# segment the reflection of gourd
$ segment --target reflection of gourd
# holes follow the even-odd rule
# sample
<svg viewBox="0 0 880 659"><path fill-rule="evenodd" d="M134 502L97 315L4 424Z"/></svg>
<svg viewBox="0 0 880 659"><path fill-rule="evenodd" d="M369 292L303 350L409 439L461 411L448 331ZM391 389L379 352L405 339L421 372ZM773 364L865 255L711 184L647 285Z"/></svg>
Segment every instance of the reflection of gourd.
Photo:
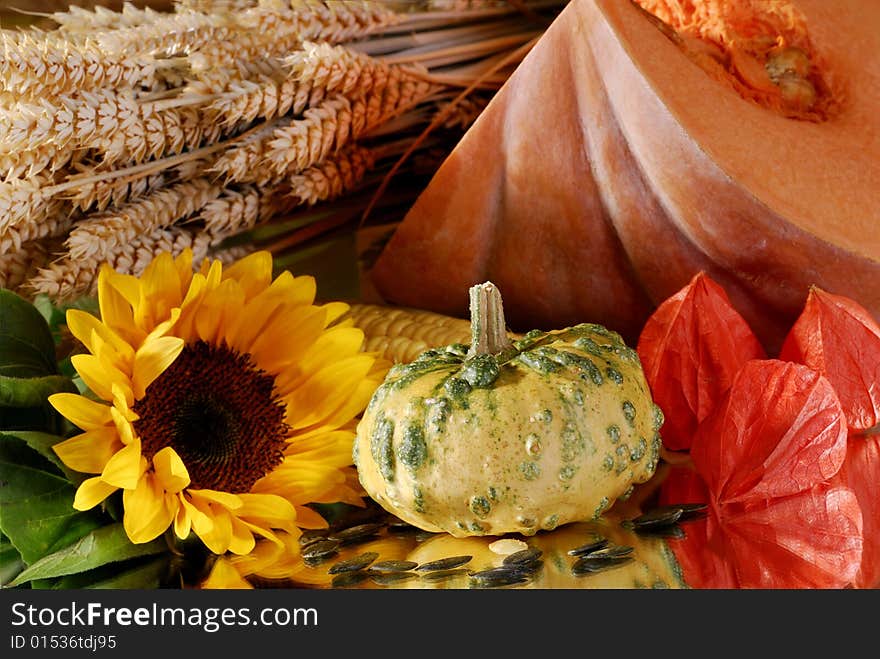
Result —
<svg viewBox="0 0 880 659"><path fill-rule="evenodd" d="M657 465L662 414L652 402L637 354L614 333L598 325L584 324L550 333L532 332L512 343L506 333L500 295L491 283L471 288L472 346L456 345L423 353L414 363L395 366L374 395L358 427L354 455L364 489L383 507L416 526L457 536L514 533L530 534L569 522L598 517L635 484L649 480Z"/></svg>

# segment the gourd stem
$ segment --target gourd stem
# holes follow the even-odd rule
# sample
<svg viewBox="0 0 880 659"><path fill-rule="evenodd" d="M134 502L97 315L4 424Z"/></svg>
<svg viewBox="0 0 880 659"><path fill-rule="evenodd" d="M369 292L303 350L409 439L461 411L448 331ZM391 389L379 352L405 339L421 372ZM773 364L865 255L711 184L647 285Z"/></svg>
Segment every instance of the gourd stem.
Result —
<svg viewBox="0 0 880 659"><path fill-rule="evenodd" d="M469 291L471 322L471 344L469 356L484 354L497 354L513 346L507 334L501 295L497 287L491 281L471 287Z"/></svg>

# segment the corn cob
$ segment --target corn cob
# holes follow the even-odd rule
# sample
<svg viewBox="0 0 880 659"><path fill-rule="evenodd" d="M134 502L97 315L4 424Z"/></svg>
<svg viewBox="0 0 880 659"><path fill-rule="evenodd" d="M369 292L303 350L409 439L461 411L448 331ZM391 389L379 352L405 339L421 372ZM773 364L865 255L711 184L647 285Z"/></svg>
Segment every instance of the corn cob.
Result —
<svg viewBox="0 0 880 659"><path fill-rule="evenodd" d="M364 351L377 352L384 358L394 363L405 363L410 362L427 349L457 343L469 344L471 336L470 323L466 320L420 310L368 304L353 304L343 319L352 321L354 325L362 330L365 336Z"/></svg>

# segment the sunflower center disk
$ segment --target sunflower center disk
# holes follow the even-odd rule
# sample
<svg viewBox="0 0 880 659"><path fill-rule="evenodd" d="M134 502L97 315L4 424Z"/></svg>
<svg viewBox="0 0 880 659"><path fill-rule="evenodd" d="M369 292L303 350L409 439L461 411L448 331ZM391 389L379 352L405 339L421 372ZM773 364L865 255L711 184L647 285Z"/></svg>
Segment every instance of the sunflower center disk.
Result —
<svg viewBox="0 0 880 659"><path fill-rule="evenodd" d="M200 341L185 347L178 357L147 389L143 398L135 402L133 409L141 418L133 423L135 430L141 438L143 455L149 460L160 450L169 446L180 456L190 475L192 488L217 490L234 493L248 492L256 481L281 463L289 428L284 422L284 406L274 393L275 378L254 366L249 355L240 353L224 345L216 346Z"/></svg>

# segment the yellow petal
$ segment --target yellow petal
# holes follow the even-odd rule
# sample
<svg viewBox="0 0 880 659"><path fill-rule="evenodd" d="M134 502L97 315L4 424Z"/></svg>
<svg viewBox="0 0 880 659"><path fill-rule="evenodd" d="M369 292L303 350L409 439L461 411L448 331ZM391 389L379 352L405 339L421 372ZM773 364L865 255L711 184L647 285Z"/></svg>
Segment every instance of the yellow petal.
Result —
<svg viewBox="0 0 880 659"><path fill-rule="evenodd" d="M101 473L111 458L122 446L114 428L107 426L91 430L54 445L53 449L65 465L74 470L83 473Z"/></svg>
<svg viewBox="0 0 880 659"><path fill-rule="evenodd" d="M199 586L203 589L253 589L253 586L243 578L233 565L226 558L220 558L215 562L209 575Z"/></svg>
<svg viewBox="0 0 880 659"><path fill-rule="evenodd" d="M239 282L247 298L251 298L270 285L272 277L272 268L273 262L271 253L267 251L259 251L245 257L225 269L223 276L223 280L233 279Z"/></svg>
<svg viewBox="0 0 880 659"><path fill-rule="evenodd" d="M113 407L126 421L134 422L140 418L131 408L134 403L133 397L129 398L132 393L130 389L124 389L114 384L111 388L113 397Z"/></svg>
<svg viewBox="0 0 880 659"><path fill-rule="evenodd" d="M228 549L228 551L234 554L246 554L250 552L254 549L256 542L252 532L249 529L247 525L234 517L231 518L232 526L232 534Z"/></svg>
<svg viewBox="0 0 880 659"><path fill-rule="evenodd" d="M102 472L101 477L105 482L120 488L131 489L137 487L142 473L141 454L141 441L136 439L116 453L107 463Z"/></svg>
<svg viewBox="0 0 880 659"><path fill-rule="evenodd" d="M132 385L134 395L138 400L145 395L146 388L174 362L184 347L184 340L178 337L164 336L145 343L136 353L134 364L134 371Z"/></svg>
<svg viewBox="0 0 880 659"><path fill-rule="evenodd" d="M330 325L349 311L350 307L348 304L341 302L331 302L321 306L326 311L327 317L327 325Z"/></svg>
<svg viewBox="0 0 880 659"><path fill-rule="evenodd" d="M96 402L77 394L67 393L52 394L48 399L51 405L62 415L78 427L84 430L96 429L112 423L111 410L110 406Z"/></svg>
<svg viewBox="0 0 880 659"><path fill-rule="evenodd" d="M241 499L243 504L241 508L235 512L237 516L253 523L265 522L273 528L280 528L292 533L295 528L296 510L291 502L280 496L273 494L254 494L246 493L238 495Z"/></svg>
<svg viewBox="0 0 880 659"><path fill-rule="evenodd" d="M119 411L116 407L112 407L111 412L117 435L123 445L130 445L135 438L134 427L124 414Z"/></svg>
<svg viewBox="0 0 880 659"><path fill-rule="evenodd" d="M145 474L134 489L126 489L123 493L123 504L124 510L123 525L130 540L135 544L148 542L159 536L169 527L177 512L176 501L175 497L166 497L163 491L151 474Z"/></svg>
<svg viewBox="0 0 880 659"><path fill-rule="evenodd" d="M141 290L138 306L135 310L135 323L147 332L157 324L167 319L173 308L179 308L183 298L183 293L179 276L170 252L163 252L154 258L145 269L140 278Z"/></svg>
<svg viewBox="0 0 880 659"><path fill-rule="evenodd" d="M288 307L291 303L285 292L275 285L282 278L280 277L271 286L260 293L248 302L242 312L232 318L225 334L228 345L243 353L250 353L253 342L275 318L280 309Z"/></svg>
<svg viewBox="0 0 880 659"><path fill-rule="evenodd" d="M215 345L220 342L220 338L225 336L226 328L226 321L230 322L239 314L244 303L244 292L235 281L225 280L217 288L206 293L199 308L199 312L195 319L196 335L202 340Z"/></svg>
<svg viewBox="0 0 880 659"><path fill-rule="evenodd" d="M96 395L105 400L112 400L112 388L115 383L124 390L131 389L130 378L112 365L107 363L92 355L81 354L72 356L70 361L85 383Z"/></svg>
<svg viewBox="0 0 880 659"><path fill-rule="evenodd" d="M209 504L207 502L194 500L190 502L186 497L186 493L180 496L181 504L187 511L192 526L192 530L198 535L209 532L213 527L213 521Z"/></svg>
<svg viewBox="0 0 880 659"><path fill-rule="evenodd" d="M116 275L109 265L105 264L100 269L98 280L98 295L100 316L104 324L118 333L120 337L132 346L138 346L144 335L134 326L132 305L115 285L117 280Z"/></svg>
<svg viewBox="0 0 880 659"><path fill-rule="evenodd" d="M317 307L305 307L284 311L254 342L251 348L251 353L255 361L260 367L269 372L280 372L288 364L296 363L314 344L321 335L325 324L325 311Z"/></svg>
<svg viewBox="0 0 880 659"><path fill-rule="evenodd" d="M316 372L328 363L359 354L364 342L364 334L361 329L354 327L338 327L324 331L318 340L309 349L300 361L298 365L301 370L306 373Z"/></svg>
<svg viewBox="0 0 880 659"><path fill-rule="evenodd" d="M202 270L205 277L208 290L213 290L219 286L224 277L222 264L218 259L210 262L206 259L203 265Z"/></svg>
<svg viewBox="0 0 880 659"><path fill-rule="evenodd" d="M308 306L313 304L316 294L317 287L315 277L307 275L295 277L288 271L284 271L272 282L270 289L277 291L282 294L287 304L291 306ZM349 305L343 305L347 308Z"/></svg>
<svg viewBox="0 0 880 659"><path fill-rule="evenodd" d="M179 492L185 488L190 484L190 479L186 467L181 459L174 449L170 447L165 447L156 453L153 457L153 463L157 479L165 491L173 494Z"/></svg>
<svg viewBox="0 0 880 659"><path fill-rule="evenodd" d="M209 531L200 533L197 527L195 530L197 534L208 548L211 551L217 554L224 554L228 549L232 540L232 518L229 512L225 508L219 507L215 508L211 507L211 516L213 523L212 527Z"/></svg>
<svg viewBox="0 0 880 659"><path fill-rule="evenodd" d="M73 505L74 508L81 511L88 510L104 500L111 494L115 492L118 488L103 481L101 477L95 477L86 480L81 483L76 492Z"/></svg>
<svg viewBox="0 0 880 659"><path fill-rule="evenodd" d="M322 422L344 403L345 399L370 370L374 360L370 355L359 355L327 366L311 377L285 398L287 405L288 423L294 429L303 428Z"/></svg>
<svg viewBox="0 0 880 659"><path fill-rule="evenodd" d="M178 494L180 503L174 521L174 531L177 537L181 539L186 539L190 533L192 525L192 518L190 510L191 506Z"/></svg>
<svg viewBox="0 0 880 659"><path fill-rule="evenodd" d="M92 339L93 333L103 341L111 345L123 360L131 360L135 354L133 348L117 334L114 330L103 323L93 315L81 310L71 309L67 311L66 318L67 325L72 334L78 339L94 354L96 353Z"/></svg>
<svg viewBox="0 0 880 659"><path fill-rule="evenodd" d="M216 503L230 510L237 510L241 508L243 504L240 495L219 491L204 489L191 489L187 492L195 499L201 499L208 502Z"/></svg>
<svg viewBox="0 0 880 659"><path fill-rule="evenodd" d="M185 248L174 260L174 265L177 271L178 278L180 282L180 290L186 290L189 286L193 276L193 266L192 268L193 254L191 248Z"/></svg>
<svg viewBox="0 0 880 659"><path fill-rule="evenodd" d="M313 510L304 506L296 506L297 518L297 525L302 528L311 529L319 529L328 527L328 523L323 517Z"/></svg>
<svg viewBox="0 0 880 659"><path fill-rule="evenodd" d="M181 312L175 327L175 335L179 336L188 342L194 340L194 320L198 312L200 304L206 290L206 280L204 275L197 273L193 277L186 295L181 305Z"/></svg>
<svg viewBox="0 0 880 659"><path fill-rule="evenodd" d="M127 320L129 325L133 324L134 310L140 299L141 293L141 285L139 279L133 275L118 273L110 269L107 275L107 283L114 288L124 301L130 308L130 314L123 317ZM106 320L102 309L102 319ZM116 324L112 326L116 329Z"/></svg>
<svg viewBox="0 0 880 659"><path fill-rule="evenodd" d="M381 384L381 380L373 380L366 378L357 383L354 389L350 390L347 396L343 397L341 405L321 421L322 425L329 428L339 428L350 422L365 409L377 387Z"/></svg>
<svg viewBox="0 0 880 659"><path fill-rule="evenodd" d="M167 319L157 324L153 330L151 330L143 342L149 342L165 335L171 330L178 321L181 314L181 309L178 307L174 307L168 312L169 314Z"/></svg>

